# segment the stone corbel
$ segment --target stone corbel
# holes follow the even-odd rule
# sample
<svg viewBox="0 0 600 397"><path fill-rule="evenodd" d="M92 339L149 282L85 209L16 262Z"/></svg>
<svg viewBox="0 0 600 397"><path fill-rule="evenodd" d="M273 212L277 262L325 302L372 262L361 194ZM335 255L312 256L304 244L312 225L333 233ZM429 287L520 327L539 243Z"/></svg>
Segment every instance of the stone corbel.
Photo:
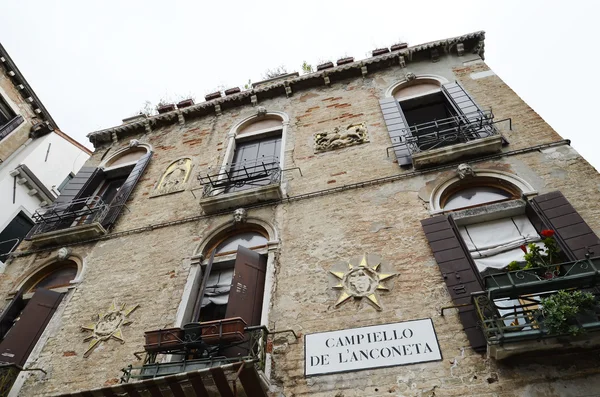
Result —
<svg viewBox="0 0 600 397"><path fill-rule="evenodd" d="M330 79L328 75L324 75L323 78L324 78L324 82L326 85L330 85L331 84Z"/></svg>
<svg viewBox="0 0 600 397"><path fill-rule="evenodd" d="M364 64L361 68L362 77L365 78L366 78L368 72L366 64L365 66Z"/></svg>
<svg viewBox="0 0 600 397"><path fill-rule="evenodd" d="M290 97L292 94L292 89L289 83L289 81L285 81L284 84L285 89L286 97Z"/></svg>
<svg viewBox="0 0 600 397"><path fill-rule="evenodd" d="M252 106L256 106L258 102L257 95L251 95L251 98L250 96Z"/></svg>
<svg viewBox="0 0 600 397"><path fill-rule="evenodd" d="M437 48L433 48L432 50L431 48L431 61L434 63L439 61L439 51Z"/></svg>
<svg viewBox="0 0 600 397"><path fill-rule="evenodd" d="M456 47L458 56L463 56L464 54L464 44L462 43L458 43Z"/></svg>
<svg viewBox="0 0 600 397"><path fill-rule="evenodd" d="M145 132L148 134L152 132L152 131L151 127L150 122L149 120L145 120L144 124Z"/></svg>
<svg viewBox="0 0 600 397"><path fill-rule="evenodd" d="M177 113L178 121L179 125L184 125L185 123L185 119L182 112L178 108Z"/></svg>
<svg viewBox="0 0 600 397"><path fill-rule="evenodd" d="M405 68L406 66L406 62L404 56L400 55L399 58L399 65L401 68Z"/></svg>
<svg viewBox="0 0 600 397"><path fill-rule="evenodd" d="M215 112L217 116L221 116L222 114L221 108L219 104L215 104L214 108L215 110Z"/></svg>

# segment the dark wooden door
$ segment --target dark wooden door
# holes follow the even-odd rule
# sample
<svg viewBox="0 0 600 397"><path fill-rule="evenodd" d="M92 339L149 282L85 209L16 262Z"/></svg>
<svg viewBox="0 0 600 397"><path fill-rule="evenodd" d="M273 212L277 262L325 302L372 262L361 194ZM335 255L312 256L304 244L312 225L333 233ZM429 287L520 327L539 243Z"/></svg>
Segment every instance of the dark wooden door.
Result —
<svg viewBox="0 0 600 397"><path fill-rule="evenodd" d="M34 294L21 313L18 320L8 332L0 344L0 361L7 363L13 363L23 367L31 351L37 342L51 318L64 295L54 291L43 289L37 289Z"/></svg>

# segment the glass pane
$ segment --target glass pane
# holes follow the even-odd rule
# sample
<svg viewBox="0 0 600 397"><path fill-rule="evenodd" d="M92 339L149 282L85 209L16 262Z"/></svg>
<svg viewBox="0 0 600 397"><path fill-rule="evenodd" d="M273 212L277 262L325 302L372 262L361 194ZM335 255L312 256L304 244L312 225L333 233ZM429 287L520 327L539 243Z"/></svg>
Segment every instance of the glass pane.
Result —
<svg viewBox="0 0 600 397"><path fill-rule="evenodd" d="M260 234L256 232L244 232L227 238L222 242L219 245L216 250L216 254L237 250L237 247L241 245L248 248L257 246L266 245L267 241L265 237Z"/></svg>
<svg viewBox="0 0 600 397"><path fill-rule="evenodd" d="M76 277L77 272L76 268L69 267L65 267L54 271L46 276L33 287L32 290L33 291L39 288L43 288L50 289L62 286L68 285L70 281Z"/></svg>
<svg viewBox="0 0 600 397"><path fill-rule="evenodd" d="M471 206L511 198L511 194L499 188L493 187L483 186L481 187L473 187L464 189L457 192L450 196L446 202L444 209L449 210Z"/></svg>

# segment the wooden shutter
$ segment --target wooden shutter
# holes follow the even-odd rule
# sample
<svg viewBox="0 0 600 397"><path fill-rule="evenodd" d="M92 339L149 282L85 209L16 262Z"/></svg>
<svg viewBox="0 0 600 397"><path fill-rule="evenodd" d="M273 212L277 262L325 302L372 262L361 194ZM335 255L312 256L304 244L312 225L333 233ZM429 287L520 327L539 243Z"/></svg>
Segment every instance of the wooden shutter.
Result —
<svg viewBox="0 0 600 397"><path fill-rule="evenodd" d="M394 149L399 166L408 166L412 165L412 160L409 148L406 144L406 139L411 136L406 120L400 106L395 98L385 98L380 100L380 105L392 144L394 146L405 142L405 145L395 146Z"/></svg>
<svg viewBox="0 0 600 397"><path fill-rule="evenodd" d="M8 331L13 325L14 321L19 315L25 306L25 303L22 296L22 290L19 290L8 304L4 309L0 315L0 339L4 338L4 337Z"/></svg>
<svg viewBox="0 0 600 397"><path fill-rule="evenodd" d="M19 319L7 334L0 344L0 362L13 363L23 367L31 351L37 342L51 318L62 298L62 294L41 288L36 290L32 298L27 304L21 314Z"/></svg>
<svg viewBox="0 0 600 397"><path fill-rule="evenodd" d="M112 226L118 217L123 207L140 179L152 156L152 152L148 152L138 160L135 166L119 190L115 198L111 201L109 210L100 223L108 230Z"/></svg>
<svg viewBox="0 0 600 397"><path fill-rule="evenodd" d="M463 87L456 81L454 82L446 83L442 85L442 92L445 96L447 100L452 106L459 116L464 119L465 123L476 122L481 119L484 115L481 109ZM481 138L489 136L491 131L485 128L481 128L480 130L470 132Z"/></svg>
<svg viewBox="0 0 600 397"><path fill-rule="evenodd" d="M470 255L451 220L446 216L442 215L420 221L436 261L438 264L454 305L467 305L459 308L459 316L472 348L477 351L485 351L488 346L480 327L475 308L471 301L471 293L483 290L482 282Z"/></svg>
<svg viewBox="0 0 600 397"><path fill-rule="evenodd" d="M226 318L241 317L249 326L254 325L260 325L265 281L266 267L266 258L263 256L245 247L238 246L231 289L227 306L226 314Z"/></svg>
<svg viewBox="0 0 600 397"><path fill-rule="evenodd" d="M533 209L545 223L546 227L551 229L557 232L555 236L561 247L570 260L584 259L588 249L594 252L591 256L600 256L600 239L578 213L561 192L556 191L534 197L530 203Z"/></svg>
<svg viewBox="0 0 600 397"><path fill-rule="evenodd" d="M68 182L54 203L61 204L67 203L77 198L87 197L92 195L97 187L105 176L102 170L94 167L82 167L78 173Z"/></svg>

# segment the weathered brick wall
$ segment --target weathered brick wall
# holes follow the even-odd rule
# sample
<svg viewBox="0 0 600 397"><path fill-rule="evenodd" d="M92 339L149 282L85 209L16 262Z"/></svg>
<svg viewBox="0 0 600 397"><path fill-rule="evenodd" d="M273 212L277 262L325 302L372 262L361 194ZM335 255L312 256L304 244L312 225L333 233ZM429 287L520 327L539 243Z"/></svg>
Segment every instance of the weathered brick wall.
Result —
<svg viewBox="0 0 600 397"><path fill-rule="evenodd" d="M279 97L258 103L268 109L286 112L290 119L286 148L286 167L300 167L304 176L294 171L283 174L289 196L405 173L409 177L392 182L251 210L249 214L277 227L282 245L276 264L276 278L271 304L269 327L276 330L291 328L303 334L432 317L444 359L438 362L305 378L303 341L285 343L278 337L273 347L271 379L274 391L282 391L285 396L488 396L536 396L591 395L600 383L597 366L592 358L599 352L561 355L552 362L546 358L529 358L501 364L471 351L455 312L440 317L439 309L452 303L418 221L429 216L423 192L453 173L453 169L410 176L411 170L402 170L385 152L390 143L378 102L387 88L404 75L398 66L367 76L295 93L289 98ZM73 246L73 254L85 260L85 273L61 312L39 357L31 364L48 370L47 378L33 373L20 395L47 395L102 386L116 382L121 368L136 361L133 352L142 350L144 331L172 325L191 266L190 259L198 245L213 231L230 220L230 216L219 216L127 235L92 244ZM115 232L201 215L201 208L189 189L201 186L194 178L202 171L221 164L227 144L227 133L238 121L256 112L251 106L223 111L223 115L186 120L184 125L174 124L131 137L152 145L156 153L116 225ZM474 163L475 169L491 168L513 173L527 180L540 193L560 189L592 227L600 233L599 176L592 167L567 145L504 157L493 161ZM409 64L406 72L440 74L450 80L456 77L483 107L491 106L498 118L513 117L513 132L501 127L511 144L502 150L509 151L560 140L559 136L495 75L473 80L470 74L488 70L484 63L461 64L474 56L442 59L441 64ZM347 302L335 309L337 294L331 287L330 268L368 252L382 256L388 270L399 274L387 283L391 290L379 294L383 308L380 313L366 302ZM128 305L141 304L131 317L134 323L123 329L125 344L113 340L103 344L88 359L82 358L87 346L79 327L89 323L92 316L107 309L113 299ZM314 133L357 122L366 122L370 143L315 155L312 137ZM150 198L154 186L169 163L187 155L195 162L191 180L186 192ZM0 279L0 290L6 296L15 282L57 253L53 251L14 259ZM109 146L97 151L87 164L98 165ZM127 145L126 139L109 150Z"/></svg>

